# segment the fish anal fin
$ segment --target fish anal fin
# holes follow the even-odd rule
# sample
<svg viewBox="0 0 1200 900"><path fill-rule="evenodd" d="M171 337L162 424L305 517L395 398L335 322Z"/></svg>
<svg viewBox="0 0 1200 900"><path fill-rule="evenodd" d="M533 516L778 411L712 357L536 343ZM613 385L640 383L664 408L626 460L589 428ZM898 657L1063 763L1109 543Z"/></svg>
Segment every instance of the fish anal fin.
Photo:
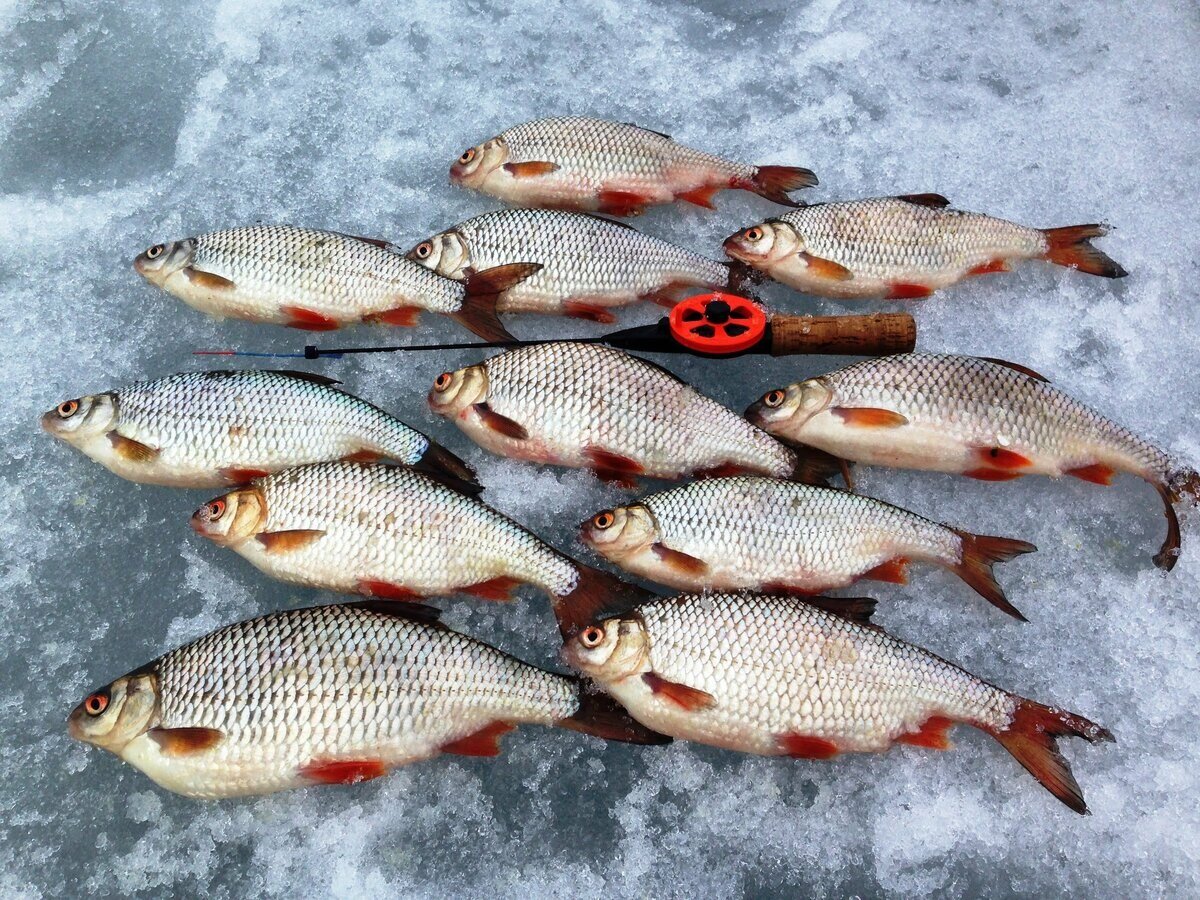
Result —
<svg viewBox="0 0 1200 900"><path fill-rule="evenodd" d="M923 722L917 731L904 734L896 738L894 742L939 750L948 750L953 746L948 737L948 730L954 724L954 720L941 716L932 716Z"/></svg>
<svg viewBox="0 0 1200 900"><path fill-rule="evenodd" d="M808 268L811 272L819 277L835 281L845 281L853 278L853 273L846 267L832 260L811 254L806 251L799 251L798 256L805 260Z"/></svg>
<svg viewBox="0 0 1200 900"><path fill-rule="evenodd" d="M232 290L236 285L232 280L216 274L199 270L191 266L186 266L183 271L190 282L198 287L212 290L225 291Z"/></svg>
<svg viewBox="0 0 1200 900"><path fill-rule="evenodd" d="M224 733L217 729L205 727L190 727L172 728L154 727L146 733L159 747L164 756L177 757L192 755L215 747L224 737Z"/></svg>
<svg viewBox="0 0 1200 900"><path fill-rule="evenodd" d="M146 463L155 460L159 455L160 451L145 444L122 435L113 429L106 434L116 454L122 458L129 461Z"/></svg>
<svg viewBox="0 0 1200 900"><path fill-rule="evenodd" d="M294 529L272 532L262 532L255 537L263 547L266 553L274 555L292 552L303 548L311 544L325 535L325 530L309 529Z"/></svg>
<svg viewBox="0 0 1200 900"><path fill-rule="evenodd" d="M908 584L908 578L907 571L908 559L899 557L879 564L863 574L863 578L889 583L902 584Z"/></svg>
<svg viewBox="0 0 1200 900"><path fill-rule="evenodd" d="M665 679L652 672L647 672L642 675L644 681L654 694L662 697L683 710L694 712L710 708L714 706L716 702L712 695L704 691L676 682Z"/></svg>
<svg viewBox="0 0 1200 900"><path fill-rule="evenodd" d="M305 330L316 331L327 331L336 330L341 326L338 321L328 316L303 307L289 305L281 308L282 312L289 317L285 324L289 327Z"/></svg>
<svg viewBox="0 0 1200 900"><path fill-rule="evenodd" d="M523 441L529 437L528 431L521 425L513 420L494 411L486 401L474 404L473 409L480 421L491 430L510 438Z"/></svg>
<svg viewBox="0 0 1200 900"><path fill-rule="evenodd" d="M664 566L677 572L692 577L702 577L708 574L709 566L706 562L691 555L671 548L660 542L655 542L651 547L652 552Z"/></svg>
<svg viewBox="0 0 1200 900"><path fill-rule="evenodd" d="M981 264L970 269L966 274L971 276L1008 272L1012 270L1010 264L1005 259L997 259Z"/></svg>
<svg viewBox="0 0 1200 900"><path fill-rule="evenodd" d="M462 593L468 594L483 599L493 601L512 601L515 589L523 583L517 579L505 576L501 576L473 584L464 586L459 589Z"/></svg>
<svg viewBox="0 0 1200 900"><path fill-rule="evenodd" d="M931 296L934 292L932 288L926 285L902 282L890 283L886 299L922 299Z"/></svg>
<svg viewBox="0 0 1200 900"><path fill-rule="evenodd" d="M624 216L628 217L641 215L651 199L649 196L630 191L612 190L601 190L597 197L598 211L609 215Z"/></svg>
<svg viewBox="0 0 1200 900"><path fill-rule="evenodd" d="M799 759L808 759L821 760L833 758L838 755L839 751L835 743L827 739L793 733L789 733L778 736L779 745L786 755Z"/></svg>
<svg viewBox="0 0 1200 900"><path fill-rule="evenodd" d="M1067 470L1064 474L1086 481L1105 486L1111 485L1117 471L1113 467L1103 464L1097 463L1078 467Z"/></svg>
<svg viewBox="0 0 1200 900"><path fill-rule="evenodd" d="M329 785L348 785L370 780L387 774L387 768L380 759L357 759L355 760L315 760L300 768L300 775L317 783Z"/></svg>
<svg viewBox="0 0 1200 900"><path fill-rule="evenodd" d="M512 162L504 164L503 168L512 176L519 179L536 177L552 173L560 168L558 164L548 161L526 161L524 162Z"/></svg>
<svg viewBox="0 0 1200 900"><path fill-rule="evenodd" d="M715 210L717 208L713 202L714 195L722 188L720 186L712 185L695 188L675 195L677 199L685 201L704 208Z"/></svg>
<svg viewBox="0 0 1200 900"><path fill-rule="evenodd" d="M373 324L383 324L401 327L412 327L417 326L421 309L413 306L400 306L387 310L368 314L363 316L363 322Z"/></svg>
<svg viewBox="0 0 1200 900"><path fill-rule="evenodd" d="M442 752L472 757L491 757L500 756L501 750L499 739L504 735L515 730L516 726L508 722L496 721L481 730L452 742L441 747Z"/></svg>
<svg viewBox="0 0 1200 900"><path fill-rule="evenodd" d="M906 416L887 409L862 407L831 407L830 412L848 426L863 428L895 428L906 424L910 421Z"/></svg>
<svg viewBox="0 0 1200 900"><path fill-rule="evenodd" d="M380 580L360 580L357 584L357 592L363 596L402 602L415 602L423 600L424 596L404 586Z"/></svg>
<svg viewBox="0 0 1200 900"><path fill-rule="evenodd" d="M1018 479L1024 475L1020 471L998 469L986 467L979 467L964 471L963 475L977 480L997 482L1003 482Z"/></svg>
<svg viewBox="0 0 1200 900"><path fill-rule="evenodd" d="M562 305L564 314L568 317L605 324L612 324L617 321L617 317L605 307L580 300L565 300Z"/></svg>

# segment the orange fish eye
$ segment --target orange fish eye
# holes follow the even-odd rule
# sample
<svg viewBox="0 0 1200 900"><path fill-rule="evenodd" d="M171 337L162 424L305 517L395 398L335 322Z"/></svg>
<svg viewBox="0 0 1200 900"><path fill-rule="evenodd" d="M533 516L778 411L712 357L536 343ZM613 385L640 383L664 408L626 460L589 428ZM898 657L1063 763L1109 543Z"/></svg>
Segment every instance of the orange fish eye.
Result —
<svg viewBox="0 0 1200 900"><path fill-rule="evenodd" d="M213 501L208 505L207 510L210 521L216 521L222 516L226 508L225 500L218 499Z"/></svg>
<svg viewBox="0 0 1200 900"><path fill-rule="evenodd" d="M435 390L440 392L445 391L449 387L452 380L452 374L448 372L443 372L435 379L434 386Z"/></svg>
<svg viewBox="0 0 1200 900"><path fill-rule="evenodd" d="M604 631L600 627L592 625L586 628L580 633L579 639L585 648L591 649L596 647L602 642L604 635Z"/></svg>
<svg viewBox="0 0 1200 900"><path fill-rule="evenodd" d="M417 258L424 259L429 257L432 251L432 244L427 241L419 244L415 251Z"/></svg>
<svg viewBox="0 0 1200 900"><path fill-rule="evenodd" d="M597 529L604 530L612 526L615 521L615 517L612 511L606 510L599 513L593 517L592 522Z"/></svg>
<svg viewBox="0 0 1200 900"><path fill-rule="evenodd" d="M165 245L161 244L157 244L147 249L146 254L147 258L154 259L161 255L165 250Z"/></svg>
<svg viewBox="0 0 1200 900"><path fill-rule="evenodd" d="M785 397L784 391L776 389L766 394L763 399L764 404L768 407L775 408L781 405Z"/></svg>
<svg viewBox="0 0 1200 900"><path fill-rule="evenodd" d="M464 165L469 163L474 159L476 152L474 148L469 148L459 158L459 162Z"/></svg>
<svg viewBox="0 0 1200 900"><path fill-rule="evenodd" d="M88 696L85 700L83 705L86 712L91 716L98 716L104 712L108 705L109 699L106 693L102 692L97 692Z"/></svg>
<svg viewBox="0 0 1200 900"><path fill-rule="evenodd" d="M762 229L756 226L748 229L745 231L744 235L746 239L752 242L756 242L762 239L763 235Z"/></svg>
<svg viewBox="0 0 1200 900"><path fill-rule="evenodd" d="M79 407L78 401L74 400L69 400L60 404L56 410L59 417L64 419L69 418L75 414Z"/></svg>

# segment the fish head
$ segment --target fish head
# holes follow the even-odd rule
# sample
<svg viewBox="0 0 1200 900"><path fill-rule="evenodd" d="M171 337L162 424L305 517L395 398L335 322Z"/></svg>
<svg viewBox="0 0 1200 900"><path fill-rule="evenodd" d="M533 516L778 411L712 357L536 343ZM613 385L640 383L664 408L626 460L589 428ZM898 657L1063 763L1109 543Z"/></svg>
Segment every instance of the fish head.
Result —
<svg viewBox="0 0 1200 900"><path fill-rule="evenodd" d="M783 433L794 436L813 417L830 406L833 399L832 391L818 378L771 390L746 410L745 417L753 424L772 434Z"/></svg>
<svg viewBox="0 0 1200 900"><path fill-rule="evenodd" d="M466 281L472 264L470 249L464 237L459 232L451 230L437 234L416 245L406 254L407 258L429 269L446 278L458 281Z"/></svg>
<svg viewBox="0 0 1200 900"><path fill-rule="evenodd" d="M90 694L76 706L67 719L67 732L74 739L97 746L119 755L130 742L154 726L158 710L158 679L153 670L140 670L124 676Z"/></svg>
<svg viewBox="0 0 1200 900"><path fill-rule="evenodd" d="M488 394L488 373L483 363L450 372L444 372L436 378L428 396L428 404L434 413L450 419L474 404L486 402Z"/></svg>
<svg viewBox="0 0 1200 900"><path fill-rule="evenodd" d="M658 525L653 515L647 507L641 504L632 505L603 510L581 524L581 539L589 546L610 560L619 562L648 550L655 541L659 540Z"/></svg>
<svg viewBox="0 0 1200 900"><path fill-rule="evenodd" d="M236 545L252 538L266 528L267 504L263 490L255 485L236 489L212 500L197 509L191 517L191 525L194 531L222 546Z"/></svg>
<svg viewBox="0 0 1200 900"><path fill-rule="evenodd" d="M722 243L727 256L753 266L759 267L775 263L804 249L802 238L789 224L778 220L769 220L744 229L730 236Z"/></svg>
<svg viewBox="0 0 1200 900"><path fill-rule="evenodd" d="M607 618L582 629L567 641L562 650L564 661L570 666L601 683L612 683L650 670L648 657L649 643L642 620L637 616Z"/></svg>
<svg viewBox="0 0 1200 900"><path fill-rule="evenodd" d="M133 263L134 270L147 280L160 287L169 277L190 264L195 253L197 241L194 237L152 246L137 256Z"/></svg>
<svg viewBox="0 0 1200 900"><path fill-rule="evenodd" d="M115 428L117 416L117 397L113 392L87 396L62 402L54 409L42 414L41 423L43 430L69 443L82 443L106 433Z"/></svg>
<svg viewBox="0 0 1200 900"><path fill-rule="evenodd" d="M494 171L507 162L509 158L509 149L505 140L497 135L483 143L467 149L462 154L450 168L450 183L478 189Z"/></svg>

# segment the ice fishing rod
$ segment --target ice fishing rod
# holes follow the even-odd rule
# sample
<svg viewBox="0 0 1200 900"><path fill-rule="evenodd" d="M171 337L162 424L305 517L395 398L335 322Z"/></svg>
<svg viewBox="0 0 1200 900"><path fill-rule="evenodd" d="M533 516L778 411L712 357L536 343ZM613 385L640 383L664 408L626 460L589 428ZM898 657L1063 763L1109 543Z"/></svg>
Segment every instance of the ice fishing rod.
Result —
<svg viewBox="0 0 1200 900"><path fill-rule="evenodd" d="M627 351L657 353L686 353L706 357L727 358L750 353L780 356L799 354L877 356L911 352L915 348L916 324L910 313L896 312L838 316L786 315L768 316L755 302L733 294L712 292L689 297L673 307L669 315L655 323L589 337L406 345L330 348L307 345L302 353L268 353L228 350L194 351L198 355L317 359L367 353L473 349L513 348L567 340L578 343L603 344Z"/></svg>

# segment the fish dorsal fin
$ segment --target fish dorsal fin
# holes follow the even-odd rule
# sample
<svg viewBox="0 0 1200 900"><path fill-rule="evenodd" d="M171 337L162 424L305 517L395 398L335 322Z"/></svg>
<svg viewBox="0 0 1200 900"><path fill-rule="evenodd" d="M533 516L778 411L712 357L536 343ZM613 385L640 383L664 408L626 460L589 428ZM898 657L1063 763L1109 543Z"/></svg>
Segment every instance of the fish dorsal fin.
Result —
<svg viewBox="0 0 1200 900"><path fill-rule="evenodd" d="M803 602L827 612L861 625L875 626L871 619L877 603L874 599L863 597L843 597L805 596Z"/></svg>
<svg viewBox="0 0 1200 900"><path fill-rule="evenodd" d="M433 625L440 625L441 609L427 604L378 598L370 598L363 600L346 603L342 605L375 613L404 619L422 624Z"/></svg>
<svg viewBox="0 0 1200 900"><path fill-rule="evenodd" d="M333 232L341 237L369 244L384 250L395 253L401 253L400 249L394 244L386 240L337 232Z"/></svg>
<svg viewBox="0 0 1200 900"><path fill-rule="evenodd" d="M635 123L629 122L625 122L624 124L631 127L654 134L667 140L673 140L672 136L668 134L641 126Z"/></svg>
<svg viewBox="0 0 1200 900"><path fill-rule="evenodd" d="M662 374L667 376L673 381L693 389L691 385L678 375L656 362L646 359L641 356L635 356L632 354L627 354L639 362L652 369L656 370ZM624 353L626 351L617 351Z"/></svg>
<svg viewBox="0 0 1200 900"><path fill-rule="evenodd" d="M214 380L243 375L249 372L267 372L326 386L341 384L339 380L315 373L298 370L278 369L246 369L244 370L213 370L202 373L206 378Z"/></svg>
<svg viewBox="0 0 1200 900"><path fill-rule="evenodd" d="M990 363L1011 369L1041 382L1049 383L1050 379L1027 367L1019 364L997 358L983 357L978 358Z"/></svg>
<svg viewBox="0 0 1200 900"><path fill-rule="evenodd" d="M942 195L935 193L917 193L919 194L900 195L896 196L895 199L917 205L933 208L945 208L950 205L950 201Z"/></svg>
<svg viewBox="0 0 1200 900"><path fill-rule="evenodd" d="M594 213L581 211L571 211L572 215L590 218L606 224L616 226L633 231L637 230L631 224Z"/></svg>

